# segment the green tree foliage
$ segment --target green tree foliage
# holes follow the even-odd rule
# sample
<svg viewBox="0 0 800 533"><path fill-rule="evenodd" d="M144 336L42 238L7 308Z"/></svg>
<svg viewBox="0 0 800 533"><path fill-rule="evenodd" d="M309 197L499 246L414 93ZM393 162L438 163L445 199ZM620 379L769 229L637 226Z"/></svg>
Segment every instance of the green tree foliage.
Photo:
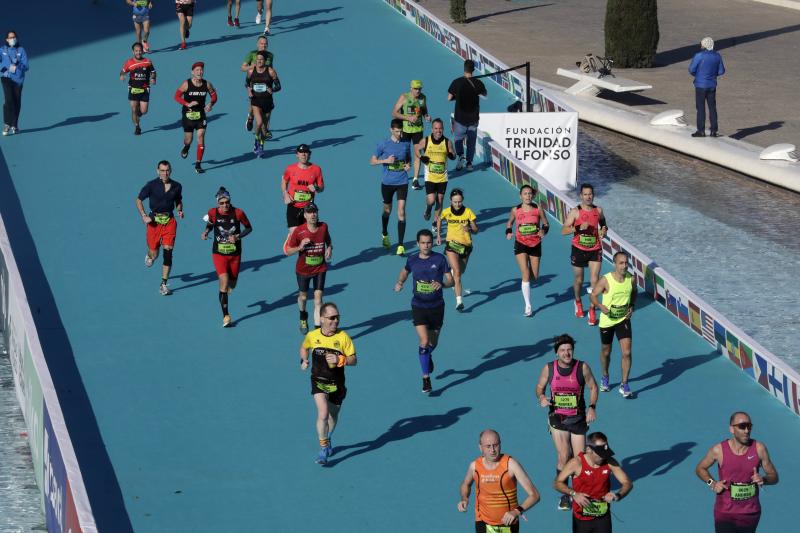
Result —
<svg viewBox="0 0 800 533"><path fill-rule="evenodd" d="M466 5L466 0L450 0L450 14L451 18L454 22L463 24L467 22Z"/></svg>
<svg viewBox="0 0 800 533"><path fill-rule="evenodd" d="M644 68L653 67L659 38L659 32L657 12L657 0L607 0L605 24L605 55L613 59L615 66L622 68Z"/></svg>

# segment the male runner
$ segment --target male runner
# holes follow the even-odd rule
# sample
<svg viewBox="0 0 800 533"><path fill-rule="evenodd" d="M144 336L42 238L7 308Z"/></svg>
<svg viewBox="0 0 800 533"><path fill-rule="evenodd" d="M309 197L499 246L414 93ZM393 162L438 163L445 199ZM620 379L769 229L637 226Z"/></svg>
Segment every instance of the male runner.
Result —
<svg viewBox="0 0 800 533"><path fill-rule="evenodd" d="M240 0L227 0L227 25L233 27L240 27L239 19L240 5ZM235 1L235 16L233 19L231 14L232 5Z"/></svg>
<svg viewBox="0 0 800 533"><path fill-rule="evenodd" d="M264 3L266 4L263 19L265 23L265 28L263 33L265 36L270 34L270 25L272 14L272 6L273 0L256 0L257 11L257 15L255 21L256 24L260 24L262 20L262 7Z"/></svg>
<svg viewBox="0 0 800 533"><path fill-rule="evenodd" d="M287 241L284 245L284 253L288 243L288 239L295 227L304 223L304 208L314 201L315 194L324 190L324 182L321 168L317 165L310 162L311 150L307 144L300 144L295 151L298 162L286 167L281 182L281 193L286 207L286 219L288 230Z"/></svg>
<svg viewBox="0 0 800 533"><path fill-rule="evenodd" d="M176 14L179 21L179 31L181 40L180 49L185 51L186 47L186 40L189 36L192 25L192 21L194 13L195 0L175 0L176 4Z"/></svg>
<svg viewBox="0 0 800 533"><path fill-rule="evenodd" d="M150 86L156 84L156 71L150 59L143 57L143 45L137 42L132 45L133 57L126 60L120 73L120 81L124 81L125 75L129 74L128 91L128 98L131 111L131 117L135 126L134 135L141 135L140 117L147 113L149 105L149 96Z"/></svg>
<svg viewBox="0 0 800 533"><path fill-rule="evenodd" d="M613 256L614 270L600 278L594 285L590 296L593 306L598 307L601 312L599 323L599 328L601 343L601 352L600 357L602 374L600 388L603 392L610 390L609 379L609 364L613 338L616 333L620 347L621 355L622 381L618 390L626 399L632 395L628 381L632 362L632 329L630 319L634 310L637 293L637 289L632 277L627 271L627 267L629 258L627 253L620 251ZM600 295L602 295L602 301L598 301Z"/></svg>
<svg viewBox="0 0 800 533"><path fill-rule="evenodd" d="M136 206L146 227L146 236L148 251L145 260L145 266L151 267L158 255L159 246L164 247L160 294L165 296L173 293L166 285L172 265L174 242L175 242L177 225L173 212L176 208L179 217L184 218L182 198L182 188L181 184L170 179L171 173L171 166L168 161L163 160L158 163L157 168L158 177L146 183L140 192L136 200ZM149 199L150 213L145 212L143 204L144 199Z"/></svg>
<svg viewBox="0 0 800 533"><path fill-rule="evenodd" d="M136 42L141 42L145 53L150 53L148 41L150 30L149 10L153 8L153 4L151 0L126 0L126 3L132 7L132 16L136 38Z"/></svg>
<svg viewBox="0 0 800 533"><path fill-rule="evenodd" d="M266 52L265 66L272 68L275 55L267 50L268 40L266 36L262 35L257 38L257 48L249 52L246 56L240 68L242 72L247 73L255 66L256 58L258 52ZM253 116L251 106L248 104L248 113L246 123L246 130L251 132L253 124Z"/></svg>
<svg viewBox="0 0 800 533"><path fill-rule="evenodd" d="M618 462L613 458L614 452L608 445L608 438L602 432L595 432L587 436L586 450L570 460L557 476L554 485L555 489L565 495L572 498L572 533L612 533L611 510L611 503L623 499L633 488L633 484ZM621 486L617 492L611 491L611 478L612 474ZM573 477L571 490L568 485L569 477Z"/></svg>
<svg viewBox="0 0 800 533"><path fill-rule="evenodd" d="M580 189L580 195L581 203L569 212L562 227L562 235L573 234L572 243L571 262L574 274L573 290L575 301L575 317L582 318L584 314L581 298L581 292L584 279L584 268L589 267L591 288L598 280L602 262L602 241L608 230L603 210L599 207L593 204L594 194L592 185L588 183L583 183ZM597 325L597 319L594 306L590 306L588 321L589 325Z"/></svg>
<svg viewBox="0 0 800 533"><path fill-rule="evenodd" d="M327 269L327 263L331 258L333 250L331 236L326 222L319 222L317 206L313 203L309 203L303 209L306 222L293 230L289 237L285 250L287 256L299 253L295 268L298 287L298 297L297 302L300 315L300 331L305 335L308 331L308 315L306 308L309 288L313 280L314 290L314 326L319 328L322 302Z"/></svg>
<svg viewBox="0 0 800 533"><path fill-rule="evenodd" d="M206 117L218 99L217 93L212 84L203 78L204 70L204 64L201 60L192 65L192 76L181 84L176 91L174 97L175 101L182 105L182 122L184 133L183 147L180 154L183 159L187 158L195 130L197 131L197 145L195 171L199 174L205 172L201 165L205 147L205 134L207 123ZM210 96L210 102L206 104L206 96Z"/></svg>
<svg viewBox="0 0 800 533"><path fill-rule="evenodd" d="M430 376L434 369L433 352L437 346L439 336L443 323L445 306L442 288L453 287L454 283L447 260L442 254L432 251L433 235L430 230L424 229L417 232L417 241L419 252L408 257L395 285L395 291L399 293L410 274L414 283L411 309L414 326L419 339L419 359L422 375L422 392L428 395L432 390Z"/></svg>
<svg viewBox="0 0 800 533"><path fill-rule="evenodd" d="M333 452L331 437L335 428L342 405L347 393L344 367L357 365L357 355L351 338L343 331L339 329L340 317L338 307L332 302L324 303L321 309L321 327L313 330L306 335L300 347L301 370L307 370L311 358L311 393L318 411L316 425L318 434L320 449L316 462L324 466Z"/></svg>
<svg viewBox="0 0 800 533"><path fill-rule="evenodd" d="M695 473L716 495L714 510L715 533L755 533L761 516L760 491L763 486L777 484L779 480L778 473L770 458L767 448L763 443L751 438L752 424L750 416L746 412L738 411L730 415L729 430L731 437L711 447L705 456L696 466ZM711 475L709 470L715 462L718 466L718 481ZM758 472L761 468L764 472L763 476Z"/></svg>
<svg viewBox="0 0 800 533"><path fill-rule="evenodd" d="M406 252L403 244L406 225L405 216L405 206L408 188L408 172L412 155L410 142L402 140L402 119L393 119L390 124L390 138L379 143L370 160L370 165L383 165L381 192L383 199L382 224L382 245L389 250L391 246L388 231L388 224L392 206L392 199L397 193L398 243L396 254L401 256Z"/></svg>
<svg viewBox="0 0 800 533"><path fill-rule="evenodd" d="M399 96L392 110L392 118L402 120L402 139L409 142L414 146L420 143L423 138L424 126L424 121L431 121L427 108L427 97L421 92L422 86L421 80L411 80L409 92L403 93ZM413 170L412 187L416 190L422 189L417 178L419 174L419 161L418 157L414 159Z"/></svg>
<svg viewBox="0 0 800 533"><path fill-rule="evenodd" d="M575 452L584 449L588 425L596 420L596 405L598 394L597 386L590 368L587 364L574 358L573 353L575 341L569 334L561 334L554 339L554 348L557 358L543 367L536 387L536 393L540 406L549 408L549 428L557 454L557 473L560 473ZM570 505L569 496L563 494L557 507L561 510L569 510ZM590 388L590 403L587 410L585 400L585 385ZM548 384L550 388L550 397L544 396Z"/></svg>
<svg viewBox="0 0 800 533"><path fill-rule="evenodd" d="M271 113L274 108L273 94L281 89L280 81L274 69L266 66L267 52L257 52L255 66L249 70L245 80L245 84L250 102L252 115L256 118L256 130L254 142L254 153L260 158L263 154L263 145L264 141L271 138L272 134L269 129Z"/></svg>
<svg viewBox="0 0 800 533"><path fill-rule="evenodd" d="M517 533L519 529L519 518L528 510L535 506L540 499L539 492L520 463L508 455L502 453L499 433L491 428L480 432L479 441L480 456L470 463L465 477L460 486L461 499L457 505L458 512L466 512L473 482L477 485L475 508L476 517L475 532L480 533ZM521 505L517 502L517 483L521 484L528 495Z"/></svg>
<svg viewBox="0 0 800 533"><path fill-rule="evenodd" d="M415 144L415 148L418 158L415 162L415 176L420 162L424 163L425 169L426 208L424 214L424 219L429 220L435 204L434 226L441 215L444 195L447 187L448 176L447 167L447 159L454 160L456 156L452 142L443 135L443 122L439 117L432 121L432 133Z"/></svg>

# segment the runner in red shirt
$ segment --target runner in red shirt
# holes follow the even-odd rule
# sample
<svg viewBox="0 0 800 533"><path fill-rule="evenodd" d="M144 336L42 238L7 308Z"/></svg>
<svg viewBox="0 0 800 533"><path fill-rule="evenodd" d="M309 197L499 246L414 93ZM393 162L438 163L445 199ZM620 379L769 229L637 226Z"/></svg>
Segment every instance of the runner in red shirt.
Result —
<svg viewBox="0 0 800 533"><path fill-rule="evenodd" d="M308 333L308 314L306 310L307 294L312 281L314 285L314 327L320 327L320 313L327 269L327 264L330 260L332 255L332 243L327 224L318 220L318 207L313 203L308 203L303 210L305 223L294 228L287 241L285 249L286 256L299 253L296 265L296 274L299 292L297 301L300 314L300 329L303 334Z"/></svg>
<svg viewBox="0 0 800 533"><path fill-rule="evenodd" d="M223 327L228 327L233 323L228 310L228 295L236 286L239 273L242 247L241 240L252 231L252 226L244 212L240 209L232 206L230 194L224 187L220 187L216 195L217 207L210 209L205 217L206 227L200 237L205 241L213 230L214 237L212 247L212 258L219 280L219 300L223 316Z"/></svg>
<svg viewBox="0 0 800 533"><path fill-rule="evenodd" d="M300 144L295 151L298 162L286 167L281 184L281 190L284 201L287 207L286 212L286 218L288 230L287 240L293 229L305 222L303 208L314 201L315 194L324 190L324 183L321 168L309 161L311 153L310 147L306 144ZM286 252L286 242L283 250Z"/></svg>
<svg viewBox="0 0 800 533"><path fill-rule="evenodd" d="M149 104L149 96L150 86L156 84L156 71L151 61L143 56L144 51L141 43L137 42L132 45L133 56L124 62L120 75L120 81L124 81L126 74L129 75L128 90L128 98L131 110L131 117L135 126L134 135L141 135L140 117L147 113Z"/></svg>

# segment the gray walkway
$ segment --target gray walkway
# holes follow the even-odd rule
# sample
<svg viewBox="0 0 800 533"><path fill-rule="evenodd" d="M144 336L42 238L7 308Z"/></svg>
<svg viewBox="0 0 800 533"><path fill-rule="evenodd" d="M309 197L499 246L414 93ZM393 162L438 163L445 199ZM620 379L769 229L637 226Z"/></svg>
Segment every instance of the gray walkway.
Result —
<svg viewBox="0 0 800 533"><path fill-rule="evenodd" d="M709 35L714 38L728 70L718 88L718 105L721 133L761 146L787 141L800 145L800 113L796 104L797 80L800 64L797 45L800 34L800 11L744 0L660 0L659 5L660 38L656 69L618 70L619 75L654 85L654 89L616 100L650 112L676 108L685 110L687 121L693 124L695 119L693 87L686 68L702 37ZM467 0L469 24L453 26L509 65L532 59L534 78L564 86L571 84L568 79L556 75L556 68L573 66L586 52L604 55L604 22L606 1L600 0ZM449 0L423 0L418 3L449 22Z"/></svg>

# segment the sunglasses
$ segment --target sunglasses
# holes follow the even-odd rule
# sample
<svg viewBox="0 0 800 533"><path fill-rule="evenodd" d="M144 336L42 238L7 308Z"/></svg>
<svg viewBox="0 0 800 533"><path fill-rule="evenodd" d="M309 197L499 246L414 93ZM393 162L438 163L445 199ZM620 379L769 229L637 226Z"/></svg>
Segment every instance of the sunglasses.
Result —
<svg viewBox="0 0 800 533"><path fill-rule="evenodd" d="M733 424L733 426L741 430L745 430L752 429L752 423L746 422L740 422L742 423Z"/></svg>
<svg viewBox="0 0 800 533"><path fill-rule="evenodd" d="M325 318L329 320L336 321L340 320L340 315L334 315L330 316L326 316L321 318Z"/></svg>
<svg viewBox="0 0 800 533"><path fill-rule="evenodd" d="M219 201L218 204L221 205L229 205L230 203L231 202L226 200L224 201Z"/></svg>

